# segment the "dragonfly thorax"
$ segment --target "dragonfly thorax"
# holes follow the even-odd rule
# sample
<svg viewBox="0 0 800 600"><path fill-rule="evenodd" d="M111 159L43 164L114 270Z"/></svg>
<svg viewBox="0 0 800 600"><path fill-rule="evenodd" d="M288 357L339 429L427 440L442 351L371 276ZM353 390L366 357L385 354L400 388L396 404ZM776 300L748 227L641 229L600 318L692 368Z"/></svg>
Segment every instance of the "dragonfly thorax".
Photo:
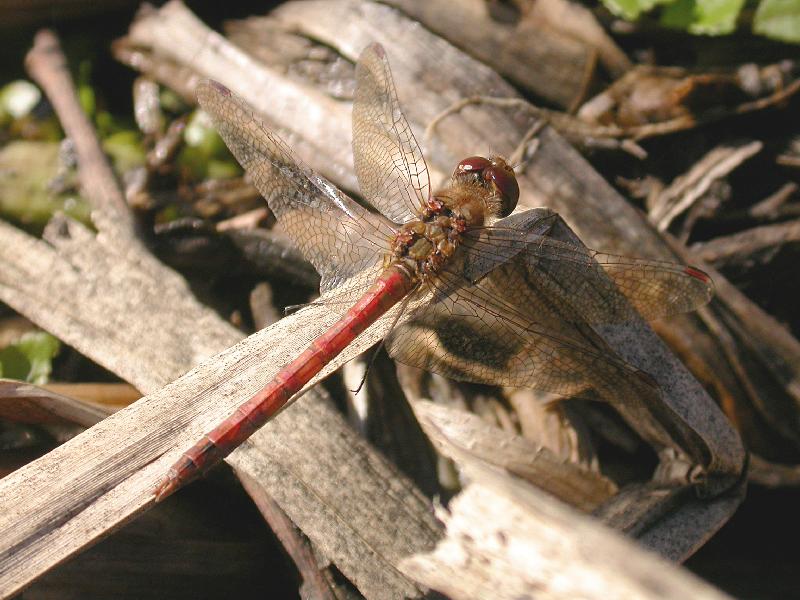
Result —
<svg viewBox="0 0 800 600"><path fill-rule="evenodd" d="M416 274L422 277L435 273L455 252L459 244L461 235L468 226L465 217L453 210L438 197L432 197L420 213L420 217L404 224L396 236L392 248L391 262L401 261Z"/></svg>

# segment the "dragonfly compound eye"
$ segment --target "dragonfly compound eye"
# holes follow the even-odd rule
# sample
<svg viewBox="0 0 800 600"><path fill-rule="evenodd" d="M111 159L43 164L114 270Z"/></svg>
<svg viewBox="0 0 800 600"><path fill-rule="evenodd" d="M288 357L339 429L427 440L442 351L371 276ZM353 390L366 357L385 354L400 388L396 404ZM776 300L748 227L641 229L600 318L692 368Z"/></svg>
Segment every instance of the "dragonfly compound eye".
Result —
<svg viewBox="0 0 800 600"><path fill-rule="evenodd" d="M515 208L517 204L519 196L519 187L512 167L500 158L495 158L490 165L484 169L482 175L485 181L492 183L501 201L497 216L502 217L508 216Z"/></svg>
<svg viewBox="0 0 800 600"><path fill-rule="evenodd" d="M473 174L480 175L483 170L491 166L492 162L486 158L478 156L473 156L460 161L454 172L454 176Z"/></svg>

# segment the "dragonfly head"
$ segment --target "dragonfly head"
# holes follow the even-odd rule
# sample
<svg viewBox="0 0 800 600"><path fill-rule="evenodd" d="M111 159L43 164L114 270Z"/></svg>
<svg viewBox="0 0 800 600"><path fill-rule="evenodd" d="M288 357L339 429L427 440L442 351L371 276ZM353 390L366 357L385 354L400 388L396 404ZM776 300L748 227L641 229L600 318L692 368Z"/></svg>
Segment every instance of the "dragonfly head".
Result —
<svg viewBox="0 0 800 600"><path fill-rule="evenodd" d="M494 216L502 218L509 215L516 207L519 196L519 187L512 167L501 157L492 155L488 158L473 156L460 161L453 174L454 179L462 180L468 178L481 183L492 193L492 202L490 209Z"/></svg>

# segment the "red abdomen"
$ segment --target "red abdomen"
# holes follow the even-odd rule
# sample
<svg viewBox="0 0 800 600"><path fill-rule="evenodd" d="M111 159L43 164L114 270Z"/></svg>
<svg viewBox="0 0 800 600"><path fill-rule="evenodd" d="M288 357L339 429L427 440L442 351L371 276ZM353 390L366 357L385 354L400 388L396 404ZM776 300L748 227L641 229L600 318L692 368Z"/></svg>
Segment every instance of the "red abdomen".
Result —
<svg viewBox="0 0 800 600"><path fill-rule="evenodd" d="M156 501L159 501L224 458L278 412L326 365L349 345L352 341L411 291L416 286L416 279L400 266L390 266L344 316L310 344L308 348L276 374L272 381L246 402L239 406L234 413L187 451L181 457L171 468L156 489Z"/></svg>

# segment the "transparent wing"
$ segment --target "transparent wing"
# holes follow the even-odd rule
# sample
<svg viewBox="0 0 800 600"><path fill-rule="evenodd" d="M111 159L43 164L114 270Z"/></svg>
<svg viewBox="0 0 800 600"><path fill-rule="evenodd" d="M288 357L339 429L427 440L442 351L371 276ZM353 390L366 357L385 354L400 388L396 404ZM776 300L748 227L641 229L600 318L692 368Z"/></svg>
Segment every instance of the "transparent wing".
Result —
<svg viewBox="0 0 800 600"><path fill-rule="evenodd" d="M525 228L497 227L471 233L467 237L465 268L462 275L471 281L476 281L504 263L513 260L525 268L515 275L517 281L513 284L520 294L527 296L532 288L536 294L543 294L557 303L570 305L575 316L588 323L617 323L631 320L637 313L650 320L693 310L707 303L714 294L713 282L705 273L693 267L668 262L626 257L603 253L555 239L546 233L554 221L552 213L543 212L525 220Z"/></svg>
<svg viewBox="0 0 800 600"><path fill-rule="evenodd" d="M570 298L576 311L587 315L587 321L593 323L611 323L629 320L629 305L646 319L651 320L692 311L709 302L714 293L713 282L707 274L694 267L662 261L624 257L576 247L554 240L549 240L526 253L530 268L547 274L550 288ZM619 291L625 296L625 302L619 296Z"/></svg>
<svg viewBox="0 0 800 600"><path fill-rule="evenodd" d="M400 362L430 370L455 379L482 383L536 388L562 395L580 394L593 387L604 398L617 398L635 393L638 385L646 384L651 393L653 386L641 371L613 357L613 353L590 327L571 314L569 307L553 305L547 298L525 297L533 303L522 305L516 293L512 262L495 271L476 285L459 284L460 276L445 273L437 280L434 301L415 310L404 323L393 330L387 342L390 354Z"/></svg>
<svg viewBox="0 0 800 600"><path fill-rule="evenodd" d="M403 223L416 217L418 211L428 199L430 188L427 166L411 129L400 109L391 73L384 49L378 44L372 44L361 53L356 69L356 88L353 110L353 147L355 168L361 191L365 198L385 216L395 223Z"/></svg>
<svg viewBox="0 0 800 600"><path fill-rule="evenodd" d="M393 333L387 345L397 360L462 380L517 386L529 386L564 395L576 394L591 386L608 399L653 392L653 384L641 371L617 359L589 324L622 322L635 318L635 309L651 319L695 308L708 300L713 292L711 280L701 271L681 265L603 254L550 237L558 217L546 209L517 214L503 221L504 226L471 231L459 259L449 264L446 271L430 283L436 289L431 305L420 307Z"/></svg>
<svg viewBox="0 0 800 600"><path fill-rule="evenodd" d="M315 173L298 159L280 138L266 127L243 100L217 82L206 80L199 84L197 94L200 105L212 118L216 127L233 154L246 170L287 234L291 236L303 254L314 266L322 277L321 289L324 293L368 268L381 264L394 231L390 223L355 203L324 178Z"/></svg>

